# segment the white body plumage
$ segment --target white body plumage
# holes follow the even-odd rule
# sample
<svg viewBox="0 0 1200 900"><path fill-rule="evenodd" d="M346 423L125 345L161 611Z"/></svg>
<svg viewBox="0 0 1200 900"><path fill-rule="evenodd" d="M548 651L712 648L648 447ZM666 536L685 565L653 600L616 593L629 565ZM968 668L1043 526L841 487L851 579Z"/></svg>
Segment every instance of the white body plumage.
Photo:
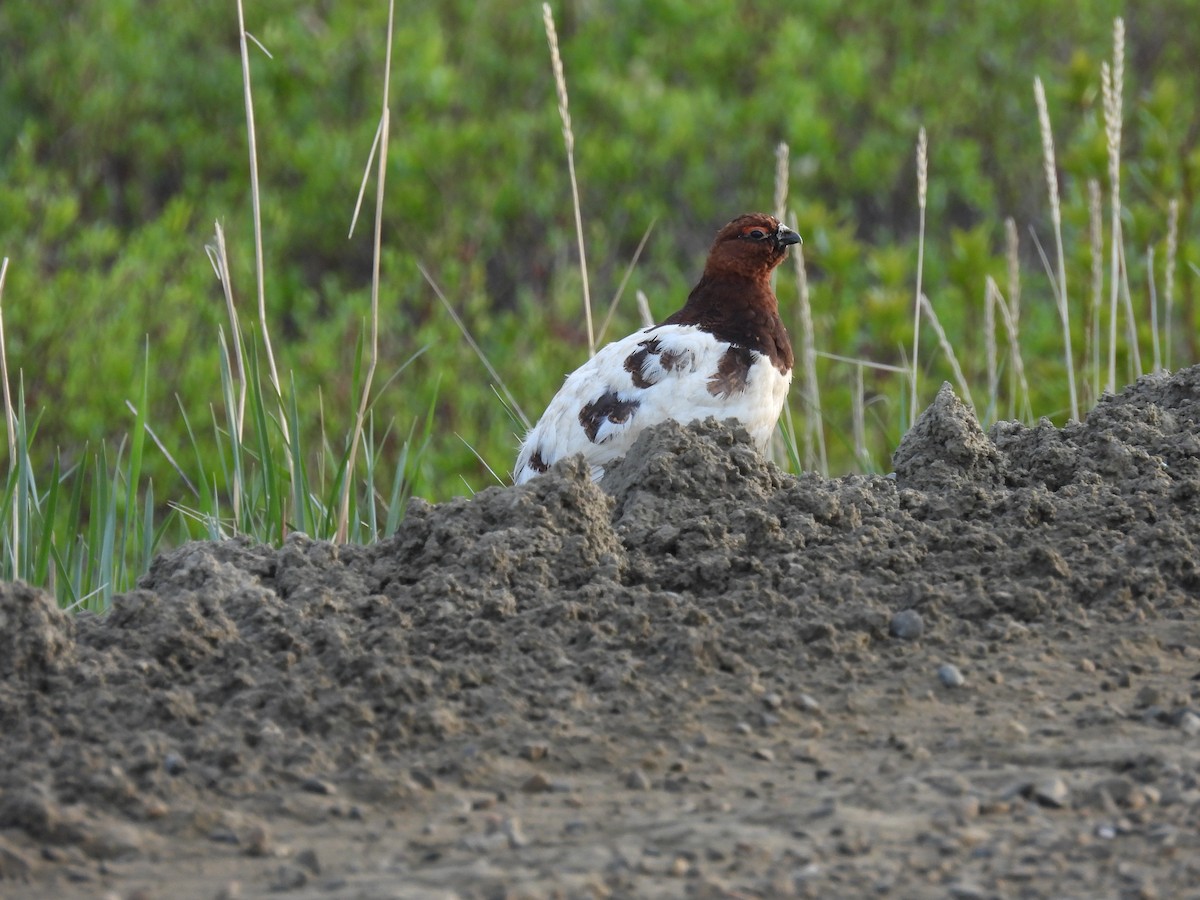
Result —
<svg viewBox="0 0 1200 900"><path fill-rule="evenodd" d="M696 326L667 324L647 328L602 348L591 360L569 375L537 424L524 439L515 466L514 481L524 483L561 459L581 453L591 468L593 479L600 480L606 466L625 456L643 429L670 419L686 424L712 416L720 420L735 419L748 430L760 450L765 450L778 420L792 379L790 368L784 373L766 355L720 340Z"/></svg>

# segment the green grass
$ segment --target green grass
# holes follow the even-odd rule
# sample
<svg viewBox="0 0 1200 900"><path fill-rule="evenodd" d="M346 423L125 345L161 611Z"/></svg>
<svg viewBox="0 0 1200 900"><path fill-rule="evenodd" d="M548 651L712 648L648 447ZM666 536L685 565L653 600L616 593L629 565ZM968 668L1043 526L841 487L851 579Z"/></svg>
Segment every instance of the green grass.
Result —
<svg viewBox="0 0 1200 900"><path fill-rule="evenodd" d="M116 272L101 294L152 282L179 313L169 326L140 337L117 382L131 385L97 429L85 389L101 381L83 361L64 374L62 395L10 365L9 345L27 349L45 326L29 312L44 300L21 279L18 331L4 335L6 263L0 274L0 366L3 370L8 469L3 498L3 577L48 586L67 608L105 609L114 593L130 588L158 551L185 539L244 535L277 544L294 530L327 540L369 542L394 532L412 495L441 498L491 484L507 473L527 409L536 416L565 373L585 360L595 334L614 336L640 324L634 304L618 302L627 283L641 284L658 319L690 285L710 229L673 214L657 218L621 194L590 187L608 201L600 216L584 202L604 146L620 156L626 135L599 139L586 115L596 113L594 84L613 59L577 66L587 47L559 41L547 10L551 59L541 61L547 112L562 130L554 176L571 212L548 208L537 190L497 203L494 221L459 211L472 227L421 245L416 261L403 255L389 204L422 206L413 191L435 171L414 170L423 136L407 121L389 154L389 87L385 77L380 118L358 111L377 136L362 181L361 206L375 159L375 224L369 255L353 243L341 247L362 282L351 290L341 274L318 289L298 283L293 259L273 260L270 250L296 238L297 223L322 213L303 189L281 190L267 165L258 183L249 43L240 42L251 178L251 226L236 221L232 255L219 226L209 255L226 303L222 322L188 265L187 201L167 205L170 249L135 234L123 245L112 230L86 231L86 247L65 242L82 209L18 146L8 175L26 178L44 222L27 226L75 261L47 283L47 300L81 297L72 344L100 355L107 344L85 330L108 328L105 306L90 307L91 279ZM912 186L907 204L920 235L857 232L852 214L816 200L803 172L814 146L770 145L747 170L753 196L765 195L774 156L776 209L806 237L778 291L797 347L796 381L781 431L779 459L790 470L888 472L891 451L944 377L973 399L984 424L1003 418L1066 417L1090 407L1105 386L1131 380L1161 359L1186 365L1190 315L1174 273L1193 277L1192 244L1155 126L1172 106L1170 89L1140 93L1132 115L1117 109L1119 43L1111 52L1106 123L1063 99L1102 93L1098 65L1074 84L1025 94L1033 161L1041 156L1055 244L1043 267L1033 252L1046 221L1034 219L1031 235L998 217L967 227L950 225L946 183L971 167L944 169L964 144L930 126L924 153L902 153ZM520 285L508 306L493 300L473 243L497 229L522 236L509 242L547 267L546 285ZM638 262L660 233L695 228L685 260ZM611 323L593 327L590 285L612 286ZM676 172L689 189L714 190L702 159ZM861 179L884 159L864 144L846 169ZM304 100L267 76L269 109ZM251 316L237 308L235 282L253 280L256 305ZM507 209L525 202L536 233L512 226ZM1121 153L1120 122L1137 134L1143 157ZM609 218L627 215L633 238L614 235ZM567 113L567 73L586 86L572 94L575 123ZM388 73L391 39L371 43ZM676 101L701 103L704 81ZM1050 114L1070 140L1052 140ZM96 438L64 443L63 436L82 432ZM315 265L337 267L323 248ZM716 44L695 47L698 54L724 52ZM653 91L628 102L655 104ZM0 213L13 200L0 189ZM606 260L589 272L585 258Z"/></svg>

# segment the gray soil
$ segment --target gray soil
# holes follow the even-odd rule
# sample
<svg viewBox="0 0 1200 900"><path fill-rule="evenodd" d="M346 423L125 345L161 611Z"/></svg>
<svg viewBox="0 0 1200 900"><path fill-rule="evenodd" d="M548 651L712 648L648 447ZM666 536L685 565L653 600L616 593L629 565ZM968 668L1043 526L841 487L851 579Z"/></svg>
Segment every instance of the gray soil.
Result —
<svg viewBox="0 0 1200 900"><path fill-rule="evenodd" d="M396 538L370 547L337 547L293 535L281 550L240 542L190 544L159 558L137 591L118 597L109 615L68 617L43 592L18 584L0 585L0 889L2 897L214 898L219 897L1200 897L1200 367L1143 380L1066 429L999 424L989 434L945 387L895 453L895 477L791 478L759 458L742 434L717 424L653 429L599 487L572 461L522 487L497 488L438 506L415 503Z"/></svg>

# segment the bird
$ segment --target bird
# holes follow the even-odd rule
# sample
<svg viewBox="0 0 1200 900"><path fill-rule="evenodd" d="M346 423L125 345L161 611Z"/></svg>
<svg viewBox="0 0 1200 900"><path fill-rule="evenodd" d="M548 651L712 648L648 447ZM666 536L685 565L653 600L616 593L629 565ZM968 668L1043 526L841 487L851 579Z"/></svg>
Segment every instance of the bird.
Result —
<svg viewBox="0 0 1200 900"><path fill-rule="evenodd" d="M719 420L734 419L747 429L759 451L764 452L776 425L791 383L794 355L770 281L771 272L785 259L789 247L802 242L799 234L769 214L750 213L737 216L718 232L710 248L702 275L682 307L660 322L607 345L570 375L521 443L513 473L514 483L522 484L547 471L556 461L582 453L594 481L602 480L606 467L627 455L640 433L651 426L671 419L686 424L712 416Z"/></svg>

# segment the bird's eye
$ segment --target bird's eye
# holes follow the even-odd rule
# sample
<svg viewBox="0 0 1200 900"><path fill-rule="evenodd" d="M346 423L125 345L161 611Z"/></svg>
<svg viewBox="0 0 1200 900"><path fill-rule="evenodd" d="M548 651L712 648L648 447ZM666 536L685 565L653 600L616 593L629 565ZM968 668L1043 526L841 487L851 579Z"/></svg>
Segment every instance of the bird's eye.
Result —
<svg viewBox="0 0 1200 900"><path fill-rule="evenodd" d="M745 237L754 240L761 240L767 237L767 232L760 228L748 229L743 235Z"/></svg>

